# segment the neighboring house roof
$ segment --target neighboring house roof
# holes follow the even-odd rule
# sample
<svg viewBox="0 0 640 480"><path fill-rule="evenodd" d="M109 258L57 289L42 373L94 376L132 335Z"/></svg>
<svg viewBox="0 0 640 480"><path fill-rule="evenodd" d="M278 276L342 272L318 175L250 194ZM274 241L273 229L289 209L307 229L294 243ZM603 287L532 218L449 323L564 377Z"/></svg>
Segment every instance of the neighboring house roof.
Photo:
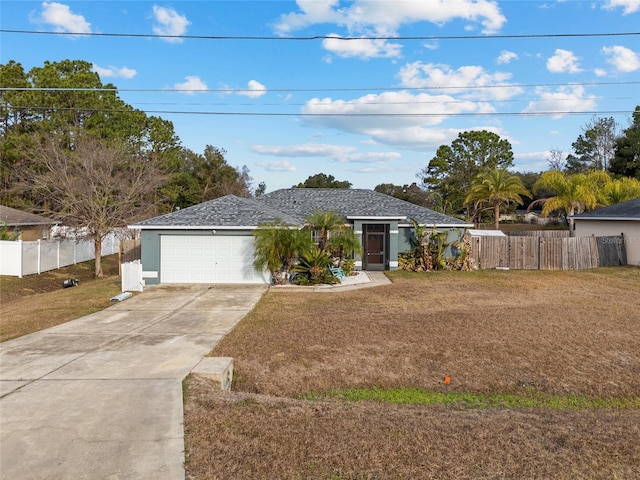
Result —
<svg viewBox="0 0 640 480"><path fill-rule="evenodd" d="M254 228L263 223L274 222L277 218L287 223L294 224L298 223L296 219L284 213L250 199L232 195L229 195L205 202L164 215L139 222L130 228L155 228L182 229L186 227L198 229L225 228Z"/></svg>
<svg viewBox="0 0 640 480"><path fill-rule="evenodd" d="M468 232L470 236L487 236L502 237L506 237L505 233L499 230L487 230L469 229Z"/></svg>
<svg viewBox="0 0 640 480"><path fill-rule="evenodd" d="M175 229L188 227L197 229L220 228L254 228L261 224L279 219L287 224L303 226L305 222L305 218L317 210L326 211L334 211L348 219L390 219L397 220L402 224L410 224L411 219L417 220L420 224L456 227L466 227L472 225L465 222L407 202L371 190L357 189L328 189L293 188L274 191L254 199L245 198L229 195L131 225L131 228L154 229L162 228Z"/></svg>
<svg viewBox="0 0 640 480"><path fill-rule="evenodd" d="M628 201L597 209L579 214L572 217L575 220L623 220L640 221L640 198L636 198Z"/></svg>
<svg viewBox="0 0 640 480"><path fill-rule="evenodd" d="M5 225L13 227L20 227L42 225L51 225L59 223L49 218L15 209L10 207L0 205L0 225Z"/></svg>

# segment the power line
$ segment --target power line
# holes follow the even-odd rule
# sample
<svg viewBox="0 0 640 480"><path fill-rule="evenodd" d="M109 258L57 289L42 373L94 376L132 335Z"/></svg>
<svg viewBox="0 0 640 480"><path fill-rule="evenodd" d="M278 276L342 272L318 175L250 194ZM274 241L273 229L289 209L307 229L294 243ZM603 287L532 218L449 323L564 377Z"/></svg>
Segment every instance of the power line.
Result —
<svg viewBox="0 0 640 480"><path fill-rule="evenodd" d="M252 116L275 117L389 117L422 117L426 118L433 117L469 117L502 116L541 117L547 116L568 115L610 115L631 114L632 110L573 111L515 112L488 112L430 113L297 113L275 112L237 112L203 111L159 110L144 110L148 114L167 114L190 115L223 116ZM89 111L93 113L101 112L106 113L135 113L131 110L117 109L100 109L72 107L52 107L14 106L13 109L26 109L51 112L60 111Z"/></svg>
<svg viewBox="0 0 640 480"><path fill-rule="evenodd" d="M298 103L294 102L280 103L253 103L209 102L131 102L130 105L151 105L174 106L197 106L201 107L208 106L240 106L263 107L305 106L309 103ZM489 103L519 103L537 100L534 96L529 98L500 100L491 99L487 100L455 100L441 101L437 100L427 101L417 101L377 102L367 102L366 106L375 105L435 105L466 104ZM636 97L611 97L595 96L589 98L593 100L631 100L636 101ZM573 101L576 99L570 98L564 99L555 99L556 102L562 102ZM332 107L334 104L313 104L317 107Z"/></svg>
<svg viewBox="0 0 640 480"><path fill-rule="evenodd" d="M71 36L100 37L150 38L175 39L218 40L267 41L305 41L328 40L356 41L360 40L407 41L462 40L493 39L520 39L553 38L600 37L611 37L640 35L640 32L615 32L593 33L570 33L494 35L422 36L378 36L344 37L332 35L298 36L235 36L195 35L175 35L143 33L114 33L92 32L63 32L8 29L0 29L0 33L40 35Z"/></svg>
<svg viewBox="0 0 640 480"><path fill-rule="evenodd" d="M640 81L604 82L591 81L591 82L551 83L525 84L468 85L458 86L431 86L409 87L328 87L306 88L276 88L254 89L234 89L230 88L210 89L155 88L133 89L78 87L0 87L0 91L31 91L54 92L58 91L65 92L69 91L86 92L117 92L152 93L162 92L175 93L261 93L278 92L276 93L333 92L366 91L415 91L438 90L473 90L507 88L557 87L574 86L616 86L639 85Z"/></svg>

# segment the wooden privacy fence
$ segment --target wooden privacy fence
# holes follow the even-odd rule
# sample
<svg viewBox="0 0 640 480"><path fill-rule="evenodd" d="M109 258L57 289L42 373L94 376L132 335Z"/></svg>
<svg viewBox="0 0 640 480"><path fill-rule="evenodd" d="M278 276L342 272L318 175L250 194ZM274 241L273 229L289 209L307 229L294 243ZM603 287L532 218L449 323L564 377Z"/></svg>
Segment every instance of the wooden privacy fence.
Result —
<svg viewBox="0 0 640 480"><path fill-rule="evenodd" d="M121 256L120 263L126 263L135 261L141 259L141 239L126 239L120 241L120 252Z"/></svg>
<svg viewBox="0 0 640 480"><path fill-rule="evenodd" d="M626 255L623 236L591 237L565 237L517 236L476 236L471 237L472 257L475 267L481 269L505 268L512 269L555 270L573 270L586 269L607 266L626 265Z"/></svg>
<svg viewBox="0 0 640 480"><path fill-rule="evenodd" d="M569 230L533 230L531 231L524 231L504 232L507 236L530 237L555 238L567 238L571 236Z"/></svg>

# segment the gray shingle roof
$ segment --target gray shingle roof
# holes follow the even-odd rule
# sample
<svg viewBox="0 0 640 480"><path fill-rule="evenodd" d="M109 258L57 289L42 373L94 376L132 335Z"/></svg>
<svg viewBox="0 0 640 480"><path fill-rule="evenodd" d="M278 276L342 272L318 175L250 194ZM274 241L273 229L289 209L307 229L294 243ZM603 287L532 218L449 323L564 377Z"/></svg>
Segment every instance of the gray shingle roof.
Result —
<svg viewBox="0 0 640 480"><path fill-rule="evenodd" d="M412 218L417 220L420 224L433 225L466 225L466 222L402 200L372 190L362 189L327 189L305 188L292 188L279 190L260 196L256 200L293 216L303 222L305 217L317 210L328 211L333 211L345 217L406 217L406 221L400 223L409 223Z"/></svg>
<svg viewBox="0 0 640 480"><path fill-rule="evenodd" d="M222 197L157 217L138 222L133 228L142 227L193 227L197 228L226 227L254 227L264 223L273 222L278 218L287 223L294 224L298 223L296 219L284 213L251 199L230 195Z"/></svg>
<svg viewBox="0 0 640 480"><path fill-rule="evenodd" d="M333 211L345 217L389 217L399 219L401 223L409 223L411 219L416 219L420 224L444 226L455 226L468 225L463 221L371 190L359 189L320 189L293 188L274 191L254 199L243 198L230 195L196 205L161 216L139 222L132 228L171 228L182 227L203 228L224 227L228 228L253 227L279 219L289 224L302 226L305 222L305 218L316 210Z"/></svg>
<svg viewBox="0 0 640 480"><path fill-rule="evenodd" d="M611 220L620 219L636 219L640 221L640 198L635 199L609 206L582 213L573 217L575 219L613 219Z"/></svg>
<svg viewBox="0 0 640 480"><path fill-rule="evenodd" d="M53 225L59 223L56 221L39 215L26 212L9 207L0 205L0 225L15 226Z"/></svg>

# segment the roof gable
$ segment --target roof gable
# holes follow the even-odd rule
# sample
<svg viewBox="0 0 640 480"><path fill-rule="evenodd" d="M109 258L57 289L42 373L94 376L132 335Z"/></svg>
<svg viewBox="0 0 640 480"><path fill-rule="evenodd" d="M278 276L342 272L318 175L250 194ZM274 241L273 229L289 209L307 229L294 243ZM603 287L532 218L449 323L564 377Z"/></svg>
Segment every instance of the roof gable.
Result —
<svg viewBox="0 0 640 480"><path fill-rule="evenodd" d="M613 220L617 219L634 220L640 220L640 198L636 198L628 201L600 208L579 214L571 217L575 219L609 219Z"/></svg>

